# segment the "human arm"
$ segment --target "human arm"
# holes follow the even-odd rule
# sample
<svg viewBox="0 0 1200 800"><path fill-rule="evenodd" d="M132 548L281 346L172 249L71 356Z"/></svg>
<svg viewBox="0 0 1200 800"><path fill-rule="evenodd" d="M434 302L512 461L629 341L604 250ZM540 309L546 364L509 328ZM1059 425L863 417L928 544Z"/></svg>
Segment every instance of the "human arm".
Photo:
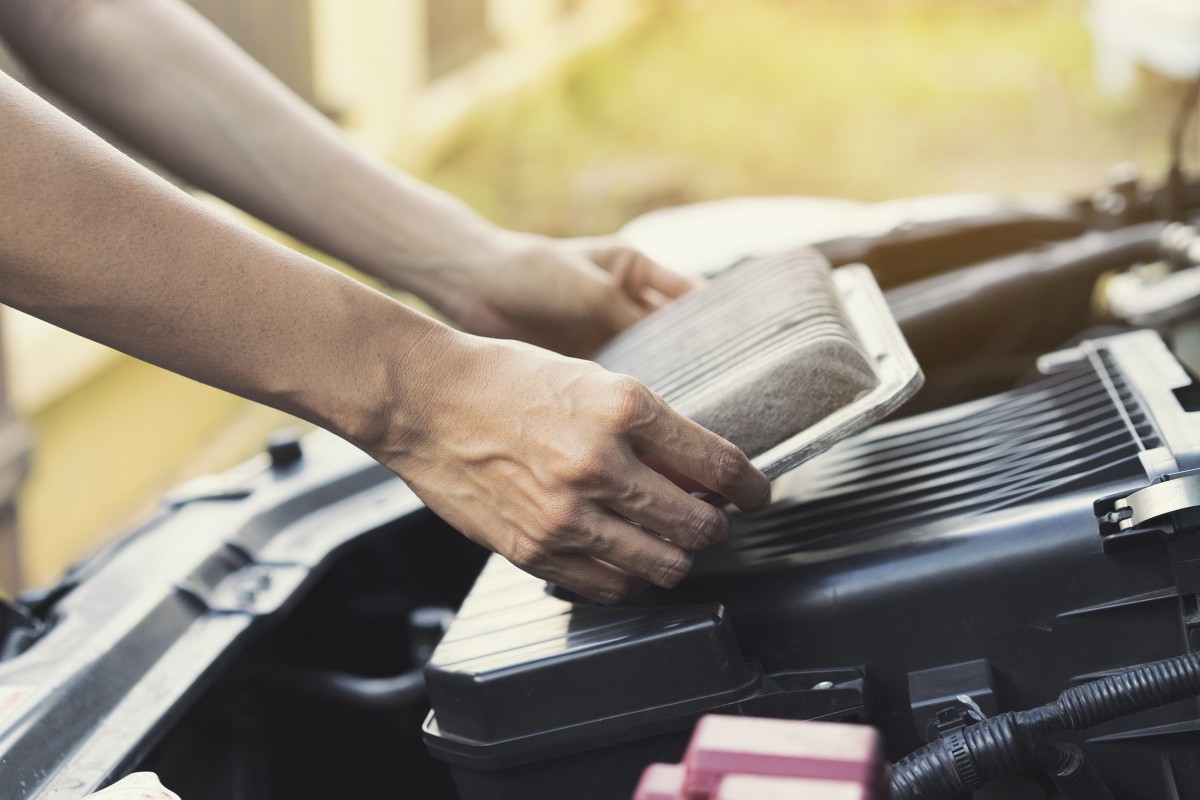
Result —
<svg viewBox="0 0 1200 800"><path fill-rule="evenodd" d="M292 93L180 0L0 0L0 32L39 78L171 171L305 242L395 286L416 293L469 332L528 341L574 355L585 355L653 308L693 287L692 283L611 240L563 242L498 229L457 200L402 173L350 145L337 128Z"/></svg>
<svg viewBox="0 0 1200 800"><path fill-rule="evenodd" d="M0 259L0 301L174 371L301 416L350 440L404 478L431 508L464 533L532 572L594 598L613 602L648 582L670 587L683 577L692 551L720 540L728 533L728 517L673 485L645 464L647 460L691 478L748 509L766 503L770 485L736 448L680 416L638 383L595 366L521 344L485 339L454 331L351 279L231 222L130 161L0 73Z"/></svg>

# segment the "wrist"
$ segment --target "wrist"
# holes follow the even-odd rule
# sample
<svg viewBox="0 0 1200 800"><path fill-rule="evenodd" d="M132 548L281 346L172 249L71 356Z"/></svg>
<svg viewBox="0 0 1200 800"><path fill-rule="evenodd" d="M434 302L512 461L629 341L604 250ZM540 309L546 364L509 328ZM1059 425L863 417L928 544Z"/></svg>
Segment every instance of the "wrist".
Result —
<svg viewBox="0 0 1200 800"><path fill-rule="evenodd" d="M540 236L512 231L485 222L486 227L467 231L465 227L418 253L410 253L390 269L388 283L422 299L457 327L479 333L477 321L493 312L498 287L506 286L506 275L516 265L531 263L549 249L548 240Z"/></svg>
<svg viewBox="0 0 1200 800"><path fill-rule="evenodd" d="M341 366L336 377L328 372L314 376L307 416L391 467L420 448L428 433L429 417L436 403L434 396L455 373L448 365L463 349L464 334L379 294L380 303L368 310L358 309L353 332L345 339L353 345L340 357Z"/></svg>
<svg viewBox="0 0 1200 800"><path fill-rule="evenodd" d="M393 286L438 304L470 289L470 276L477 264L493 261L513 246L514 234L484 218L459 199L418 183L403 174L394 173L357 213L358 218L367 217L375 219L373 234L363 238L367 251L356 265Z"/></svg>

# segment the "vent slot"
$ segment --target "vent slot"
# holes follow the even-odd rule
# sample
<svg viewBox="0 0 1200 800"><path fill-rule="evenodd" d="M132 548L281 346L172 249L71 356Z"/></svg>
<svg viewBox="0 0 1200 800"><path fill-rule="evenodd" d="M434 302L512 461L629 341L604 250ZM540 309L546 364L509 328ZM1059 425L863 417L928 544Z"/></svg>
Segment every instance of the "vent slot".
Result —
<svg viewBox="0 0 1200 800"><path fill-rule="evenodd" d="M989 513L1033 500L1143 474L1138 452L1159 446L1160 438L1121 373L1101 354L1099 362L1081 364L1007 393L875 428L840 444L782 479L778 486L789 500L758 514L739 517L729 543L704 561L705 571L785 558L841 536L862 537L951 517Z"/></svg>

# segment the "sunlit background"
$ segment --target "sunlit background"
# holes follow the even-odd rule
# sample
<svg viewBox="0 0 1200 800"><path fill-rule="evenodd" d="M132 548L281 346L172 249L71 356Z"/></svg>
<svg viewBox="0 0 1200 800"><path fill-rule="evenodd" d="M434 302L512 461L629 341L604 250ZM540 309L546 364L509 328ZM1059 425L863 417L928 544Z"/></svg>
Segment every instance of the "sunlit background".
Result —
<svg viewBox="0 0 1200 800"><path fill-rule="evenodd" d="M502 225L560 235L606 233L653 208L736 195L828 195L868 200L947 191L1045 191L1084 195L1103 183L1107 166L1132 161L1150 178L1164 171L1167 132L1191 65L1154 59L1170 52L1169 36L1200 36L1200 11L1166 0L1143 5L1136 0L745 0L194 0L196 6L361 143L424 178L457 194ZM5 318L8 394L33 443L29 474L19 497L19 533L1 533L11 590L17 548L26 586L55 580L65 566L152 509L164 490L189 477L228 466L259 452L270 430L288 424L287 418L10 313ZM19 443L0 455L19 462Z"/></svg>

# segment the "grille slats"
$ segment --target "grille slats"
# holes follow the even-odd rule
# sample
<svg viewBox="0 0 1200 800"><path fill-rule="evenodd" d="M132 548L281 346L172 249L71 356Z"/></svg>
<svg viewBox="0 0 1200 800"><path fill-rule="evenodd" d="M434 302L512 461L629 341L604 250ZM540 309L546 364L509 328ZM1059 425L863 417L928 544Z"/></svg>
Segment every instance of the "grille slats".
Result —
<svg viewBox="0 0 1200 800"><path fill-rule="evenodd" d="M1037 499L1142 473L1138 452L1160 445L1157 433L1118 370L1105 360L1096 365L1081 364L1018 390L875 428L840 444L782 479L778 488L788 499L759 514L739 516L728 544L702 558L699 571L712 572L786 560L810 549L831 546L844 536L860 537L958 516L991 513Z"/></svg>
<svg viewBox="0 0 1200 800"><path fill-rule="evenodd" d="M1077 404L1072 416L1065 416L1057 411L1029 416L1015 433L1004 426L995 430L979 429L977 434L941 437L922 449L913 448L907 452L900 448L886 460L860 460L857 466L850 460L837 472L827 475L824 480L809 485L833 492L842 486L853 484L864 486L889 482L897 476L909 480L961 468L978 462L973 452L963 452L966 447L986 449L993 460L998 463L1010 459L1025 461L1038 452L1060 446L1068 446L1074 441L1091 436L1102 436L1109 432L1126 431L1119 419L1113 417L1110 402L1106 396L1093 396L1085 403Z"/></svg>

